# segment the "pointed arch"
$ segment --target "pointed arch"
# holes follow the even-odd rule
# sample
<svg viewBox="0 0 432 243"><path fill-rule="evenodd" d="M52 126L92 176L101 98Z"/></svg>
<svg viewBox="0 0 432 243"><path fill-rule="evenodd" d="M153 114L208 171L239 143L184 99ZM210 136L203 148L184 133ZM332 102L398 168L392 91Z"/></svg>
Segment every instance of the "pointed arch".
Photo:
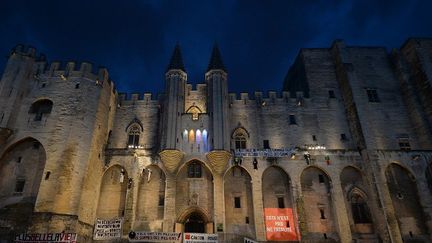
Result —
<svg viewBox="0 0 432 243"><path fill-rule="evenodd" d="M25 232L31 221L30 215L34 211L37 198L39 197L46 201L47 208L52 207L53 203L48 200L54 197L52 194L40 192L41 183L47 183L49 178L51 172L47 171L44 176L44 171L47 159L47 155L44 146L36 139L32 137L27 137L16 142L7 147L0 158L0 207L1 217L4 222L8 222L6 229L10 228L16 232Z"/></svg>
<svg viewBox="0 0 432 243"><path fill-rule="evenodd" d="M186 209L177 217L176 222L184 224L187 220L191 214L196 214L200 215L203 219L205 223L210 222L211 218L209 212L206 210L200 207L196 206L191 206Z"/></svg>
<svg viewBox="0 0 432 243"><path fill-rule="evenodd" d="M194 121L199 119L199 114L202 113L201 109L198 107L194 105L190 106L186 111L187 112L185 113L192 114L192 120L194 120Z"/></svg>
<svg viewBox="0 0 432 243"><path fill-rule="evenodd" d="M165 200L165 196L166 178L165 173L159 166L152 164L143 169L141 173L138 185L138 193L136 215L135 225L143 230L152 231L162 231L162 225L164 214Z"/></svg>
<svg viewBox="0 0 432 243"><path fill-rule="evenodd" d="M302 194L302 205L307 205L309 206L304 206L302 220L306 224L309 234L302 239L306 240L315 241L322 238L322 235L325 233L329 239L338 240L339 238L335 224L334 207L332 201L331 180L327 173L322 169L316 166L308 166L302 171L300 178ZM317 219L320 219L321 224L314 224L309 222L316 222Z"/></svg>
<svg viewBox="0 0 432 243"><path fill-rule="evenodd" d="M254 214L253 204L251 175L241 166L233 166L224 174L224 187L225 211L226 233L236 233L236 229L242 228L244 236L255 237Z"/></svg>
<svg viewBox="0 0 432 243"><path fill-rule="evenodd" d="M128 148L136 148L140 147L140 136L142 131L143 133L143 127L140 121L136 118L127 126L126 131L128 134L128 140L127 142Z"/></svg>
<svg viewBox="0 0 432 243"><path fill-rule="evenodd" d="M213 175L207 164L198 159L194 158L188 161L183 163L178 169L176 177L176 197L175 204L177 212L182 212L191 207L200 208L206 212L212 212L214 204L213 195L214 188L213 179ZM211 217L208 221L212 221Z"/></svg>
<svg viewBox="0 0 432 243"><path fill-rule="evenodd" d="M24 202L24 198L26 203L30 202L32 205L35 203L39 190L42 179L46 161L46 152L44 146L39 141L32 137L26 137L12 144L5 150L0 158L0 208L9 204L14 204Z"/></svg>
<svg viewBox="0 0 432 243"><path fill-rule="evenodd" d="M249 138L249 134L247 130L243 127L237 127L232 133L231 137L232 139L233 147L236 149L246 149L247 147L247 141Z"/></svg>
<svg viewBox="0 0 432 243"><path fill-rule="evenodd" d="M347 212L349 216L350 227L352 232L360 235L363 234L372 234L375 230L369 205L369 200L368 195L366 190L367 188L366 182L364 180L361 170L354 166L350 165L344 168L341 172L340 177L341 185L345 195L344 199Z"/></svg>
<svg viewBox="0 0 432 243"><path fill-rule="evenodd" d="M195 144L195 133L193 129L192 128L189 132L189 143L193 144L194 142Z"/></svg>
<svg viewBox="0 0 432 243"><path fill-rule="evenodd" d="M277 166L270 166L263 171L262 178L262 184L263 198L264 208L293 208L292 192L290 178L288 174L281 167Z"/></svg>
<svg viewBox="0 0 432 243"><path fill-rule="evenodd" d="M424 210L421 204L415 177L410 171L410 170L398 163L390 163L385 170L385 174L395 214L398 220L401 233L403 237L410 237L410 232L417 232L416 235L423 235L427 234L427 230Z"/></svg>
<svg viewBox="0 0 432 243"><path fill-rule="evenodd" d="M235 128L232 133L231 138L235 139L235 136L243 136L248 139L250 138L249 132L244 128L244 127L240 126L236 128Z"/></svg>
<svg viewBox="0 0 432 243"><path fill-rule="evenodd" d="M133 126L138 126L141 133L142 131L143 133L144 128L143 130L143 125L141 121L136 117L126 126L125 131L126 132L128 132L131 128Z"/></svg>
<svg viewBox="0 0 432 243"><path fill-rule="evenodd" d="M108 168L105 172L102 178L101 182L98 205L96 215L97 218L108 219L125 216L124 215L127 189L129 178L125 168L117 164Z"/></svg>
<svg viewBox="0 0 432 243"><path fill-rule="evenodd" d="M199 144L202 142L202 134L199 128L198 130L197 128L196 133L196 143Z"/></svg>

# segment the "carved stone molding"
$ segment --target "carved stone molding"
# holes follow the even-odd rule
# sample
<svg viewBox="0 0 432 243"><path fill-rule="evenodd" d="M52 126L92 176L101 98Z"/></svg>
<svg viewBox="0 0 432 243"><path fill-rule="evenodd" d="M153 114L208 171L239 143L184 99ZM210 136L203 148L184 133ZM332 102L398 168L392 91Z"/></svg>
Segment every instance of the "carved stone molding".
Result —
<svg viewBox="0 0 432 243"><path fill-rule="evenodd" d="M171 149L166 149L168 150L164 150L159 153L161 159L165 167L169 172L174 174L176 171L184 155L182 151Z"/></svg>
<svg viewBox="0 0 432 243"><path fill-rule="evenodd" d="M219 174L222 174L224 171L232 155L228 152L224 150L216 150L209 152L207 155L207 159L209 160L210 164L215 172Z"/></svg>

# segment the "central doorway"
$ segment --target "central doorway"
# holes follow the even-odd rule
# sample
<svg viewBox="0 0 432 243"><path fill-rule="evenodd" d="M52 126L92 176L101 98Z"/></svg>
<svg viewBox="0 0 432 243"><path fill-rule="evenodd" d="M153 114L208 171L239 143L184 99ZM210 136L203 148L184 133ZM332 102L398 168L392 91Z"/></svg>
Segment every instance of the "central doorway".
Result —
<svg viewBox="0 0 432 243"><path fill-rule="evenodd" d="M184 232L195 233L205 233L205 224L204 220L201 215L200 215L197 213L192 213L186 220L184 227Z"/></svg>

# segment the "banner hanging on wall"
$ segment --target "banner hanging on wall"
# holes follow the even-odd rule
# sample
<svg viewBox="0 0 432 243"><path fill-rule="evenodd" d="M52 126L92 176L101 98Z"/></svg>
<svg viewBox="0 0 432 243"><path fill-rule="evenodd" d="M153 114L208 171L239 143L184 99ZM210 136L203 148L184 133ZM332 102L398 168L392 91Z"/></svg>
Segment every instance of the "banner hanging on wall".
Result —
<svg viewBox="0 0 432 243"><path fill-rule="evenodd" d="M155 242L176 243L180 243L182 239L182 233L168 232L139 232L131 231L128 235L129 242Z"/></svg>
<svg viewBox="0 0 432 243"><path fill-rule="evenodd" d="M276 241L296 241L300 240L300 236L296 233L295 223L293 215L292 208L265 208L264 210L266 231L266 236L267 240Z"/></svg>
<svg viewBox="0 0 432 243"><path fill-rule="evenodd" d="M184 233L183 243L218 243L218 236L217 234L213 234L195 233Z"/></svg>
<svg viewBox="0 0 432 243"><path fill-rule="evenodd" d="M22 234L19 234L15 235L15 239L14 242L17 243L76 243L77 241L77 234L75 233L26 233Z"/></svg>
<svg viewBox="0 0 432 243"><path fill-rule="evenodd" d="M107 220L101 219L97 219L95 224L93 240L105 240L116 239L121 238L122 232L122 230L123 218L116 218Z"/></svg>

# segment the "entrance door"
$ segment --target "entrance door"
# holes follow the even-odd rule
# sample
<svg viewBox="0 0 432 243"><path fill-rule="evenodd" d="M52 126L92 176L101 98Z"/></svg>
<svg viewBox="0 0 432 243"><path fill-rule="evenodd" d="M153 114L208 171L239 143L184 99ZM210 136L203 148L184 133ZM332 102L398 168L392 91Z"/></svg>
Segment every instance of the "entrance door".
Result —
<svg viewBox="0 0 432 243"><path fill-rule="evenodd" d="M199 215L195 213L192 213L186 221L185 226L185 232L196 233L205 233L205 224L203 218Z"/></svg>

